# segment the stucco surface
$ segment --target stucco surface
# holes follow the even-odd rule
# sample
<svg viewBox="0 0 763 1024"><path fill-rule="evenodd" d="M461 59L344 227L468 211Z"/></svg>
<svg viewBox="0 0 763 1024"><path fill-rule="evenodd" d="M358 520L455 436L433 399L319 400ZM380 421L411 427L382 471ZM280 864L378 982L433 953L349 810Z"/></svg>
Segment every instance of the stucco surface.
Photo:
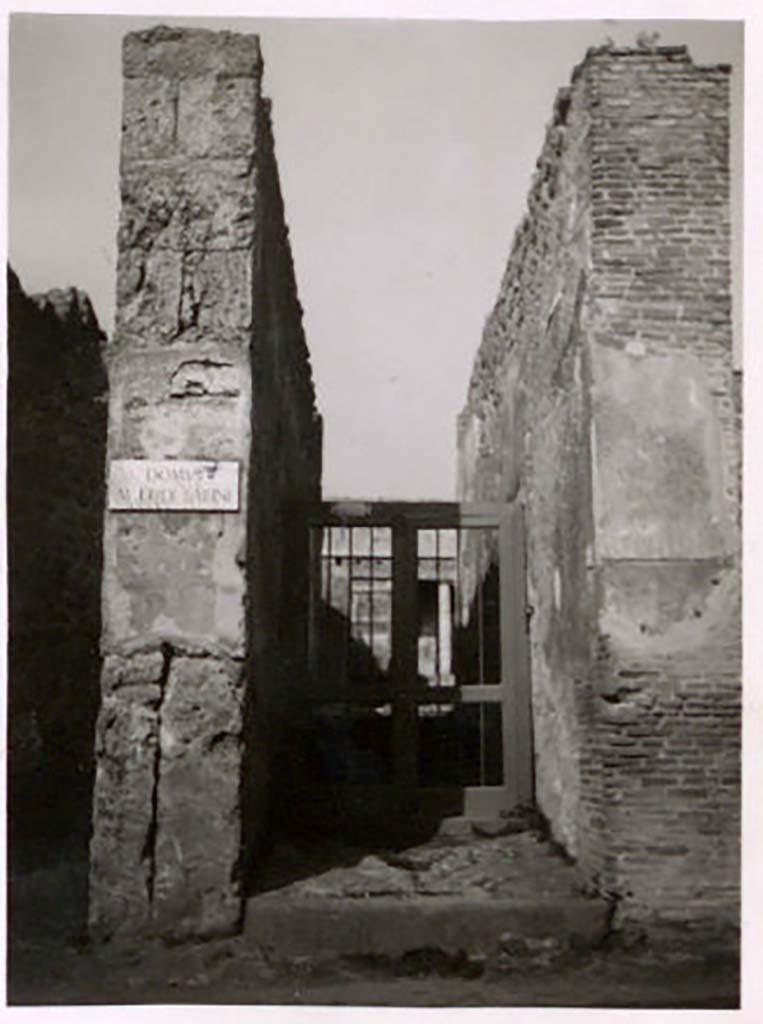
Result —
<svg viewBox="0 0 763 1024"><path fill-rule="evenodd" d="M537 799L557 835L601 889L614 895L624 916L734 920L738 910L739 862L740 624L739 589L740 413L731 357L727 67L697 67L683 47L623 49L592 49L559 95L496 304L487 321L460 422L460 495L522 500L526 509L536 783Z"/></svg>

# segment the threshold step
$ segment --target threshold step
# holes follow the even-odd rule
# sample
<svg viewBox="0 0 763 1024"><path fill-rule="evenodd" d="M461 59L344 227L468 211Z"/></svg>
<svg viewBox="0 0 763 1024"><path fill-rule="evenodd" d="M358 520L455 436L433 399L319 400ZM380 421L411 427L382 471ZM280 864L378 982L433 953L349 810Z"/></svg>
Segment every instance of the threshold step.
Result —
<svg viewBox="0 0 763 1024"><path fill-rule="evenodd" d="M601 899L579 897L542 904L531 899L473 899L423 896L406 899L378 896L368 898L286 897L276 892L251 898L247 903L244 934L250 944L281 957L400 956L415 950L435 948L449 954L495 954L509 940L553 938L556 942L580 949L597 947L608 931L611 906Z"/></svg>

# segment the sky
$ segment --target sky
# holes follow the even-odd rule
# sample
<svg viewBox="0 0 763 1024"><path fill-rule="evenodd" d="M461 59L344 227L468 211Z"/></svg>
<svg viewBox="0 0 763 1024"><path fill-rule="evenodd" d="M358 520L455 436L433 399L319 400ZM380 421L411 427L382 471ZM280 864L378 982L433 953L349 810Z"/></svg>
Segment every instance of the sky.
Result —
<svg viewBox="0 0 763 1024"><path fill-rule="evenodd" d="M735 112L732 161L741 168L742 26L740 22L672 21L471 22L467 21L248 19L19 14L11 16L9 72L9 258L27 292L71 285L87 290L106 333L112 332L114 310L122 35L160 22L259 33L265 61L264 92L272 98L276 148L305 325L324 428L324 495L367 498L454 499L457 417L464 403L471 366L521 217L557 89L565 84L588 47L610 38L631 45L641 30L660 32L659 44L687 43L696 63L732 63Z"/></svg>

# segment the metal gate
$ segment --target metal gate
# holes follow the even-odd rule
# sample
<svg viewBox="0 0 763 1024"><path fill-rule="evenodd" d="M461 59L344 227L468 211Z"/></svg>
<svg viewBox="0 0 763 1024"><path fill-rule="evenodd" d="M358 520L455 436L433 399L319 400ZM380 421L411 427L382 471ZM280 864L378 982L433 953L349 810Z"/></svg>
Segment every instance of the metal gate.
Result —
<svg viewBox="0 0 763 1024"><path fill-rule="evenodd" d="M315 506L308 514L312 571L307 706L311 723L315 782L371 809L381 790L402 813L489 817L528 801L532 797L531 732L527 647L523 524L520 506L443 503L385 503L342 502Z"/></svg>

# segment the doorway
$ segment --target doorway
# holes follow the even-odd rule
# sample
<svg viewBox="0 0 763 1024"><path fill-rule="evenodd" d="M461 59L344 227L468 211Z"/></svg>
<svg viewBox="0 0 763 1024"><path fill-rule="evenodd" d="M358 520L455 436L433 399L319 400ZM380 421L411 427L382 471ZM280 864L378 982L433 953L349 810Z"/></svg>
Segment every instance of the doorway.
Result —
<svg viewBox="0 0 763 1024"><path fill-rule="evenodd" d="M532 799L532 757L526 623L524 534L519 504L337 502L320 504L307 510L311 572L307 678L299 731L307 769L302 776L306 803L339 822L344 832L399 839L430 833L444 817L494 818Z"/></svg>

